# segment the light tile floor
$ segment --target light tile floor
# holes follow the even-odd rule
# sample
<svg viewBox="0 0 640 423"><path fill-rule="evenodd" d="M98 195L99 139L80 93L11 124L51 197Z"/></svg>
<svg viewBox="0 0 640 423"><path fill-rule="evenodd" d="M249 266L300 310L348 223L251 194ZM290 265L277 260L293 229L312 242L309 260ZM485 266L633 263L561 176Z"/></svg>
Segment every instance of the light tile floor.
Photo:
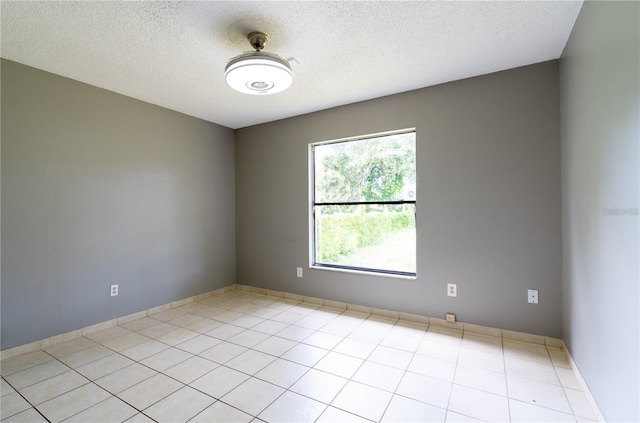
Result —
<svg viewBox="0 0 640 423"><path fill-rule="evenodd" d="M1 361L1 421L6 422L228 422L315 422L524 421L582 422L596 419L561 350L537 345L337 309L241 291L232 291L33 352Z"/></svg>

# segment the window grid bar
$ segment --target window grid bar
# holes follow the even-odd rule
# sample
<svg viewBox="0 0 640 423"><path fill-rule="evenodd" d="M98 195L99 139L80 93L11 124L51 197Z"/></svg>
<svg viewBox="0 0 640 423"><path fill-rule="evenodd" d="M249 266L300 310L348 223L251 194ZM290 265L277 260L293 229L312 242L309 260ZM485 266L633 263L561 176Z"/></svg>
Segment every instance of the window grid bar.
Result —
<svg viewBox="0 0 640 423"><path fill-rule="evenodd" d="M396 200L392 201L370 201L348 202L322 202L314 203L314 206L332 206L353 205L376 205L380 204L384 205L386 204L393 205L412 204L416 205L416 200Z"/></svg>

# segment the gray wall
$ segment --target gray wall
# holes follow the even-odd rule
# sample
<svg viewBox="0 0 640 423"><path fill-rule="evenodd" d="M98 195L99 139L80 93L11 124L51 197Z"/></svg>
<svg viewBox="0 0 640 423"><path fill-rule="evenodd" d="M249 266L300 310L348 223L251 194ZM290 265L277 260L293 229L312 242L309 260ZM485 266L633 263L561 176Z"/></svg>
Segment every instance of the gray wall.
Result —
<svg viewBox="0 0 640 423"><path fill-rule="evenodd" d="M640 121L639 86L639 2L596 2L586 1L560 61L561 95L563 221L563 291L564 337L570 351L607 421L640 421L639 404L639 364L640 304L638 201ZM636 215L605 216L604 208L635 208Z"/></svg>
<svg viewBox="0 0 640 423"><path fill-rule="evenodd" d="M218 288L235 282L234 144L233 130L12 62L1 60L2 102L2 349L12 347ZM109 297L109 286L119 283L120 296Z"/></svg>
<svg viewBox="0 0 640 423"><path fill-rule="evenodd" d="M443 318L446 312L455 312L460 321L557 337L561 337L561 216L558 63L553 61L364 102L243 129L236 130L237 283ZM412 280L307 269L309 245L308 206L308 143L410 127L417 128L417 280ZM539 289L540 305L527 304L527 288ZM458 298L446 296L446 283L458 283ZM305 266L304 279L296 278L296 266Z"/></svg>

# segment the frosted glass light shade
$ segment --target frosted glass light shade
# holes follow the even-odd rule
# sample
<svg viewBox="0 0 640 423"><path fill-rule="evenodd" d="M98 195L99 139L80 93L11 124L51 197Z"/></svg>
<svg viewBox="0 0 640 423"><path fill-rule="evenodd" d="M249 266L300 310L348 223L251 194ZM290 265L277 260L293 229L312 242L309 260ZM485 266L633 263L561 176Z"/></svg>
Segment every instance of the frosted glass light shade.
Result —
<svg viewBox="0 0 640 423"><path fill-rule="evenodd" d="M292 83L294 77L288 62L276 55L257 51L242 54L231 59L228 63L225 69L225 81L232 88L242 93L258 95L274 94L286 90Z"/></svg>

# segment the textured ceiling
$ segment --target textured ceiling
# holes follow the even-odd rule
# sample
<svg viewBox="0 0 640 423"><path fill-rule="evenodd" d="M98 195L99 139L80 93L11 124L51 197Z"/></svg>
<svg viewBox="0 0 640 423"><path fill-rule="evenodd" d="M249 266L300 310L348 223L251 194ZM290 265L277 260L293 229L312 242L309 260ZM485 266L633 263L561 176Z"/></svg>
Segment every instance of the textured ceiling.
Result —
<svg viewBox="0 0 640 423"><path fill-rule="evenodd" d="M0 55L5 58L233 128L243 127L382 96L553 59L559 58L582 5L582 0L575 1L377 2L370 1L242 2L201 1L197 2L128 1L82 2L27 1L15 2L2 0L0 4L1 20ZM250 48L245 35L254 30L265 32L270 38L265 50L293 60L294 83L288 91L268 96L251 96L238 93L225 86L223 71L228 59Z"/></svg>

